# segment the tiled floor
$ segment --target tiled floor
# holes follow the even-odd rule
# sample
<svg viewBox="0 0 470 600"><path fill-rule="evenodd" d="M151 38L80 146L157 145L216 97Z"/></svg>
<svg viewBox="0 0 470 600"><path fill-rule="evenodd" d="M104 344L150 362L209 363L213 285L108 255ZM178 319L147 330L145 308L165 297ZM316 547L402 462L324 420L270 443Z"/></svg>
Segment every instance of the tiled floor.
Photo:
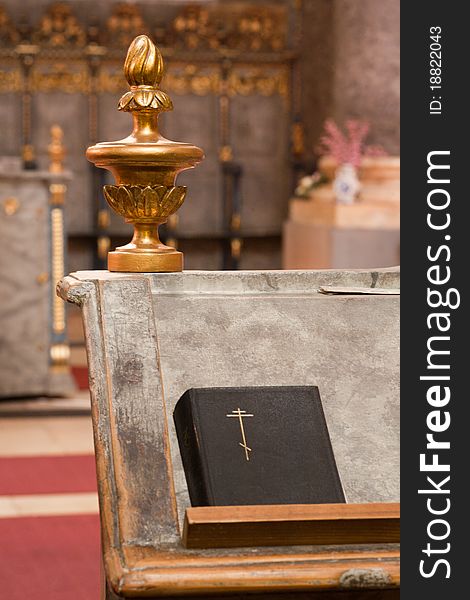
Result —
<svg viewBox="0 0 470 600"><path fill-rule="evenodd" d="M91 416L74 416L52 417L0 418L0 457L21 456L80 454L93 453L93 442L91 422Z"/></svg>
<svg viewBox="0 0 470 600"><path fill-rule="evenodd" d="M89 514L98 514L98 498L96 493L90 492L88 493L62 494L44 494L34 495L0 496L0 518L35 516Z"/></svg>

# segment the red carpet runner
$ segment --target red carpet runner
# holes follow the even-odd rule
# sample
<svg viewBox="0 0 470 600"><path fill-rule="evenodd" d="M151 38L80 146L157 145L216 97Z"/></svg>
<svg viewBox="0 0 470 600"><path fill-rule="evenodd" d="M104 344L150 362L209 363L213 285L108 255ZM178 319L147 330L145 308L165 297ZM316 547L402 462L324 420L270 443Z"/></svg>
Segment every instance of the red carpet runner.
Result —
<svg viewBox="0 0 470 600"><path fill-rule="evenodd" d="M96 480L94 456L90 455L83 455L79 456L53 456L0 458L0 495L38 494L91 492L96 491Z"/></svg>
<svg viewBox="0 0 470 600"><path fill-rule="evenodd" d="M73 366L71 369L74 378L79 389L82 390L88 389L88 371L87 367Z"/></svg>
<svg viewBox="0 0 470 600"><path fill-rule="evenodd" d="M99 600L99 570L100 560L99 537L99 516L94 514L78 515L0 518L0 599L23 600L30 598L37 600ZM55 457L36 457L0 458L0 495L6 500L12 496L92 492L97 491L93 456L59 456Z"/></svg>

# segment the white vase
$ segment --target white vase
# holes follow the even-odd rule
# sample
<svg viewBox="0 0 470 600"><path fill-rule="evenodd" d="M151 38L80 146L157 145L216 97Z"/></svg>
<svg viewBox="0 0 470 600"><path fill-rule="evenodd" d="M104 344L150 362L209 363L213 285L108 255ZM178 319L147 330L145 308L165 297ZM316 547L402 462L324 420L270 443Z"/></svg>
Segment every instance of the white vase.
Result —
<svg viewBox="0 0 470 600"><path fill-rule="evenodd" d="M342 204L353 204L359 192L361 186L358 177L356 168L350 164L346 163L341 165L337 168L333 185L336 201Z"/></svg>

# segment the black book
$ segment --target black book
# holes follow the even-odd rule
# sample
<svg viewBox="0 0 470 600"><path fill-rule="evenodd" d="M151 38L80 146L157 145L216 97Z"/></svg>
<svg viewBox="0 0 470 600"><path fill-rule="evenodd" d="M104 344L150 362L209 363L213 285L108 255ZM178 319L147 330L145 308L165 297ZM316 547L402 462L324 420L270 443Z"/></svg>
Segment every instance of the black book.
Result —
<svg viewBox="0 0 470 600"><path fill-rule="evenodd" d="M332 448L317 386L292 387L201 388L188 390L179 400L174 411L174 420L192 506L282 504L343 503L345 499Z"/></svg>

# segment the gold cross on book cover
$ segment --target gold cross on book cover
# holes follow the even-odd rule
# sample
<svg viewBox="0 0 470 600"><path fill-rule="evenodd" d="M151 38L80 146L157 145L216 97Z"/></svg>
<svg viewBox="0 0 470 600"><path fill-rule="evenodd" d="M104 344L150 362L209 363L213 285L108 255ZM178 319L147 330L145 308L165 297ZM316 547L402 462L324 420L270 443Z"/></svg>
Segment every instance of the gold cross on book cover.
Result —
<svg viewBox="0 0 470 600"><path fill-rule="evenodd" d="M254 417L254 415L246 413L246 411L239 408L237 410L233 410L231 414L227 414L226 417L233 417L238 418L239 421L242 440L239 444L245 451L246 460L248 461L250 460L249 456L249 452L252 452L252 448L248 447L247 444L245 432L243 422L243 418L250 417Z"/></svg>

